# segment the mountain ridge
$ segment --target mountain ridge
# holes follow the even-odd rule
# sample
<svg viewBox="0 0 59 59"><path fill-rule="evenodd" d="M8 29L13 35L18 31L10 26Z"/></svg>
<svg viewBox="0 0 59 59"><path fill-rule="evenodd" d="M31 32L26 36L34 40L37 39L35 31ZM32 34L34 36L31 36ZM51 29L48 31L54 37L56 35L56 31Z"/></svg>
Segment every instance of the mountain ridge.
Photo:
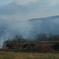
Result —
<svg viewBox="0 0 59 59"><path fill-rule="evenodd" d="M38 20L42 20L45 19L46 20L48 18L52 19L50 18L56 19L54 18L59 18L59 15L55 15L57 16L51 16L40 18L33 18L28 21Z"/></svg>

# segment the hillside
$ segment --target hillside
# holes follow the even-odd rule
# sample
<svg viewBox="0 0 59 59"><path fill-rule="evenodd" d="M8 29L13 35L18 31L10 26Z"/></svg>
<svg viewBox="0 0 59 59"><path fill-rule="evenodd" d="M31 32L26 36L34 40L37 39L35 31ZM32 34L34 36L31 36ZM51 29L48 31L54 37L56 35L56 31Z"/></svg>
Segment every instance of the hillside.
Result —
<svg viewBox="0 0 59 59"><path fill-rule="evenodd" d="M49 34L47 33L58 34L59 34L59 16L50 16L52 17L42 18L37 18L25 21L5 21L4 19L3 23L0 19L0 30L1 28L0 32L2 30L4 31L5 30L6 32L5 36L6 34L7 36L7 32L10 36L12 32L12 36L14 36L14 34L17 35L15 34L20 34L22 36L26 38L28 38L32 37L37 34L45 33ZM3 29L5 28L7 29ZM5 25L6 24L8 25ZM3 27L3 28L2 28L2 27Z"/></svg>

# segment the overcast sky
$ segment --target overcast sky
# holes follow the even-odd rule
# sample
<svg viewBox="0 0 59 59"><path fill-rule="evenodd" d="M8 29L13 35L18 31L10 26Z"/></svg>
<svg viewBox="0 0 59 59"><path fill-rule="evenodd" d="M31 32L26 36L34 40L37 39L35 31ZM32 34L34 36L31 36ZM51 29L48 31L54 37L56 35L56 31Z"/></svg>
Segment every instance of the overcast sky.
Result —
<svg viewBox="0 0 59 59"><path fill-rule="evenodd" d="M55 6L59 4L59 0L0 0L0 5L4 5L14 1L20 4L26 4L30 2L37 3L38 2L44 4L50 4L50 6Z"/></svg>
<svg viewBox="0 0 59 59"><path fill-rule="evenodd" d="M25 6L26 6L27 9L26 10L27 11L25 15L24 11L25 12L24 10L26 9L22 10L22 12L23 12L21 16L20 15L19 17L20 13L18 10L16 13L9 15L10 14L7 15L3 14L5 15L0 15L0 19L2 17L3 18L4 16L5 19L18 19L19 21L19 19L23 20L32 19L30 18L35 18L46 17L50 16L59 15L59 0L0 0L0 8L1 8L6 5L11 4L9 3L15 2L20 5ZM15 18L15 17L16 17L17 18Z"/></svg>

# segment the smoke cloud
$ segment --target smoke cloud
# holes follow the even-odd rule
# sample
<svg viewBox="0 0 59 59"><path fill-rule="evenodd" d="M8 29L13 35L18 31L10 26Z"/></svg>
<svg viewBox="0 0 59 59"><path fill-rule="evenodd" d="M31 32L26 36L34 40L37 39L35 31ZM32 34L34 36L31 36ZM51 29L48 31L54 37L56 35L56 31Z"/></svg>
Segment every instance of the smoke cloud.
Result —
<svg viewBox="0 0 59 59"><path fill-rule="evenodd" d="M14 20L11 21L0 19L0 42L1 48L3 43L5 40L10 40L14 37L16 36L14 35L21 35L23 38L28 39L30 40L34 38L35 35L43 33L48 33L46 34L50 33L55 34L59 34L59 16L51 16L53 17L41 18L35 18L30 20L24 21L16 21L18 20L12 21Z"/></svg>

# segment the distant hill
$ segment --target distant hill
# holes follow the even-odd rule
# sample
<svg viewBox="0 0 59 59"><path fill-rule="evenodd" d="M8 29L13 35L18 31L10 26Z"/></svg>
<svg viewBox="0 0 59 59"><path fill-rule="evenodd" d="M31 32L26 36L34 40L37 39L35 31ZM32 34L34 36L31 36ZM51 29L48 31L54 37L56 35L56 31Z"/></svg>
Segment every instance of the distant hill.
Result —
<svg viewBox="0 0 59 59"><path fill-rule="evenodd" d="M2 19L0 19L0 40L1 44L4 40L9 40L15 36L15 35L19 35L19 33L22 37L30 39L32 38L33 41L34 38L33 37L38 34L46 33L46 34L50 33L55 34L59 34L59 14L58 16L54 16L43 18L36 18L25 21L9 21ZM1 41L2 41L2 42L1 43Z"/></svg>
<svg viewBox="0 0 59 59"><path fill-rule="evenodd" d="M53 16L45 18L38 18L29 20L30 23L32 24L34 32L37 33L48 33L59 34L59 15L57 16Z"/></svg>
<svg viewBox="0 0 59 59"><path fill-rule="evenodd" d="M25 37L32 37L32 35L43 33L50 33L55 34L59 34L59 14L58 16L54 16L43 18L38 18L32 19L25 21L7 21L0 19L0 33L1 31L1 30L5 30L4 28L6 28L6 31L7 32L10 34L11 33L15 33L11 35L13 35L18 33L19 34L20 34ZM7 24L9 25L6 25Z"/></svg>

